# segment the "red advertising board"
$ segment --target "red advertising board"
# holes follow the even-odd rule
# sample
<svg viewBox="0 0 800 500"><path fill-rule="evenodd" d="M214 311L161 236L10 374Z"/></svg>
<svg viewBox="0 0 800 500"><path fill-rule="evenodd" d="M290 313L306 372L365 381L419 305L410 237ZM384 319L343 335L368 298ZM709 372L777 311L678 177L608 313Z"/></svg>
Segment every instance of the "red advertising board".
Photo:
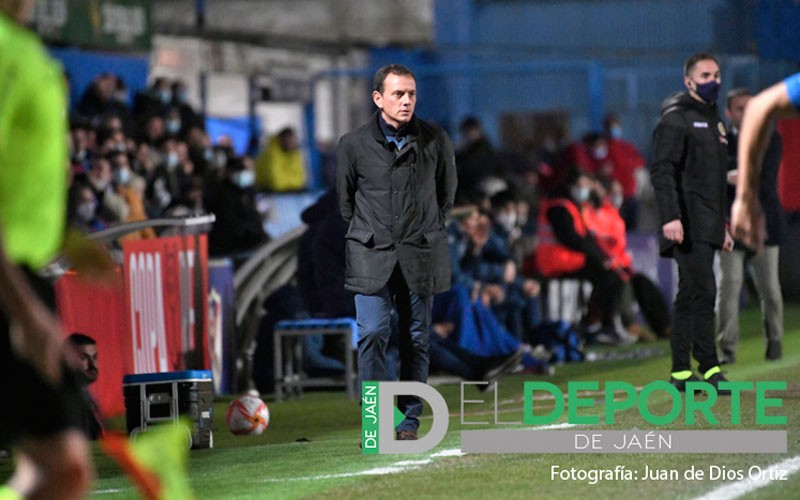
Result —
<svg viewBox="0 0 800 500"><path fill-rule="evenodd" d="M209 368L208 335L208 266L207 243L205 235L162 238L126 242L123 246L124 258L119 285L111 287L85 282L72 273L64 276L55 284L59 311L67 334L78 330L91 336L98 341L100 378L90 389L102 411L107 415L117 415L124 411L122 376L126 374L150 373Z"/></svg>
<svg viewBox="0 0 800 500"><path fill-rule="evenodd" d="M133 351L133 373L148 373L207 368L209 364L208 351L206 347L208 307L207 302L208 278L208 261L206 239L204 235L197 237L172 237L126 242L124 246L124 275L126 298Z"/></svg>
<svg viewBox="0 0 800 500"><path fill-rule="evenodd" d="M77 332L86 334L97 340L99 379L89 388L102 413L109 416L120 414L124 411L124 404L121 385L123 376L130 369L132 357L131 344L126 334L127 318L124 298L125 296L122 279L117 280L117 284L113 286L83 280L74 273L67 273L57 281L55 287L59 314L66 334Z"/></svg>

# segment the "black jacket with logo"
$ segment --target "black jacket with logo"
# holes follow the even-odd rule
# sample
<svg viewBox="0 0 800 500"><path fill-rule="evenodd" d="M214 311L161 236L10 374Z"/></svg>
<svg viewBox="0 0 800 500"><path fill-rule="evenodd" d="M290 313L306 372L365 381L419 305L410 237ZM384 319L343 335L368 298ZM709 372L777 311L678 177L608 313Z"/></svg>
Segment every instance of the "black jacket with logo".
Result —
<svg viewBox="0 0 800 500"><path fill-rule="evenodd" d="M726 201L727 133L724 125L718 115L716 106L701 102L683 92L669 96L662 105L662 115L653 133L653 149L650 170L662 225L675 219L680 219L684 228L684 247L690 249L693 242L706 242L720 248L725 238L725 223L727 219ZM671 256L675 243L665 239L661 234L661 255Z"/></svg>
<svg viewBox="0 0 800 500"><path fill-rule="evenodd" d="M337 147L337 165L336 180L338 201L342 216L349 225L346 240L346 288L357 293L368 294L376 292L385 285L398 261L410 291L426 296L449 290L451 283L451 264L445 227L445 216L453 205L457 181L453 145L445 132L414 117L408 125L407 143L398 151L393 143L387 141L379 125L379 115L377 111L368 123L342 137Z"/></svg>

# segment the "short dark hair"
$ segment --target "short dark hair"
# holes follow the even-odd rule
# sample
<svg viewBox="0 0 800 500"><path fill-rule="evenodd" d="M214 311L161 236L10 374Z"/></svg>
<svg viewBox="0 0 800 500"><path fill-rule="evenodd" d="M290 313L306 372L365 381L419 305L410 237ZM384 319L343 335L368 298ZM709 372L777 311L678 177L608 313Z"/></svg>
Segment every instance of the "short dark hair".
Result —
<svg viewBox="0 0 800 500"><path fill-rule="evenodd" d="M753 96L752 92L748 88L744 87L737 87L728 91L726 95L726 108L729 109L732 102L735 98L743 96Z"/></svg>
<svg viewBox="0 0 800 500"><path fill-rule="evenodd" d="M392 74L400 76L409 76L416 81L415 77L411 70L404 66L399 64L392 64L381 67L375 74L373 89L381 94L384 89L384 83L389 74Z"/></svg>
<svg viewBox="0 0 800 500"><path fill-rule="evenodd" d="M281 139L286 139L287 137L295 135L295 130L291 127L285 127L278 132L277 136Z"/></svg>
<svg viewBox="0 0 800 500"><path fill-rule="evenodd" d="M66 340L70 343L76 346L96 345L96 341L90 336L79 332L75 332L68 336Z"/></svg>
<svg viewBox="0 0 800 500"><path fill-rule="evenodd" d="M713 55L709 53L703 52L699 52L694 54L687 58L684 64L684 76L688 77L695 66L699 61L706 60L713 60L719 67L719 62L717 58Z"/></svg>

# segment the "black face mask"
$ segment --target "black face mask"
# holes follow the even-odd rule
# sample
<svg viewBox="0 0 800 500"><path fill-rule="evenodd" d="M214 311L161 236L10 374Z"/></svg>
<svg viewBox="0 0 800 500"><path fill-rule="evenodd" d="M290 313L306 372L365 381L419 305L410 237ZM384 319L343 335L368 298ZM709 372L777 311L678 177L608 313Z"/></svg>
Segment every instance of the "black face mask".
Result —
<svg viewBox="0 0 800 500"><path fill-rule="evenodd" d="M719 96L721 85L715 80L713 80L702 84L695 83L696 92L706 103L712 104L716 102Z"/></svg>

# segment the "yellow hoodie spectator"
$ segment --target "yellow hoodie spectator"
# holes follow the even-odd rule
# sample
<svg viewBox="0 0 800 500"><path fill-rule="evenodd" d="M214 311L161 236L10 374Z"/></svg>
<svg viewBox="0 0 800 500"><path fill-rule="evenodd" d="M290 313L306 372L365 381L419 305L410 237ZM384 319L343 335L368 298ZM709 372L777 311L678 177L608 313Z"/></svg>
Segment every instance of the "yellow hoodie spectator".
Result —
<svg viewBox="0 0 800 500"><path fill-rule="evenodd" d="M285 128L270 139L266 147L256 160L255 168L256 172L256 184L258 188L276 192L300 191L306 189L307 176L302 156L298 147L296 135L293 129Z"/></svg>

